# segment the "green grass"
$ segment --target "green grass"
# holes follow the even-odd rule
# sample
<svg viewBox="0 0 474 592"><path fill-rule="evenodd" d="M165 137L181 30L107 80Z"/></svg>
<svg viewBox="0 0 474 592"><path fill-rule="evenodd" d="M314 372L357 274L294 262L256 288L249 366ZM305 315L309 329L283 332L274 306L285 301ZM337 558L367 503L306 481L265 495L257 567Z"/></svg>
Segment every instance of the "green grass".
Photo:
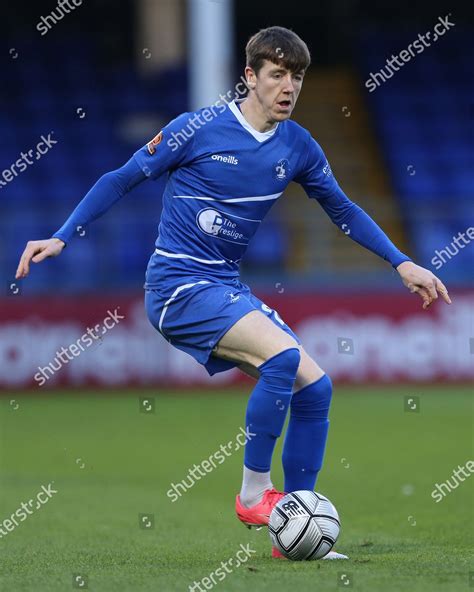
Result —
<svg viewBox="0 0 474 592"><path fill-rule="evenodd" d="M89 577L89 591L187 591L192 582L207 576L238 551L240 545L249 543L257 553L215 586L215 590L240 591L336 590L351 587L357 591L469 591L469 575L474 569L471 558L473 525L473 476L437 504L431 497L433 486L451 477L453 469L473 458L472 389L419 387L337 389L331 413L331 427L325 465L316 488L333 500L341 515L342 531L337 548L351 557L347 562L318 561L305 563L271 560L267 529L248 531L234 516L234 497L240 486L243 450L236 452L174 503L165 495L171 484L186 477L188 468L206 458L223 444L234 438L243 422L246 399L240 392L192 395L155 392L155 414L139 413L138 397L98 393L76 396L68 392L49 398L11 396L19 405L10 404L10 397L0 400L0 523L51 481L58 493L0 540L1 589L11 591L72 591L72 573ZM420 413L404 413L403 396L418 395L421 399ZM154 513L155 527L146 531L138 527L138 514ZM279 447L275 456L273 476L276 487L283 487ZM352 586L342 586L339 578L346 573ZM404 486L411 486L411 495L401 492Z"/></svg>

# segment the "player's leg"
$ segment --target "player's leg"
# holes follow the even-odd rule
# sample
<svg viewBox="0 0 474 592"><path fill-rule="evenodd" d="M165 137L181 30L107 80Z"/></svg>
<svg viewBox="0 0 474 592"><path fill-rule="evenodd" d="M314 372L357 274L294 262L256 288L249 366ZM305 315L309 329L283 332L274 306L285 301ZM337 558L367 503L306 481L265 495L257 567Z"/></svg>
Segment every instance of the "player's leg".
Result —
<svg viewBox="0 0 474 592"><path fill-rule="evenodd" d="M330 379L300 344L299 348L301 356L294 387L294 391L290 407L290 419L285 439L283 454L283 463L285 478L284 492L289 492L303 489L314 490L317 475L322 465L328 430L328 414L332 388ZM255 379L259 378L259 370L246 362L238 366L244 373ZM347 556L332 550L322 559L331 560L346 560ZM272 547L272 558L286 559L277 548Z"/></svg>
<svg viewBox="0 0 474 592"><path fill-rule="evenodd" d="M271 461L276 441L281 434L291 399L293 386L300 361L300 355L298 345L293 337L283 331L261 312L257 310L246 315L236 322L220 340L214 350L213 355L242 364L249 364L257 370L259 375L248 402L245 421L251 436L245 445L243 482L240 495L237 499L237 511L240 519L249 524L265 524L265 517L259 516L266 513L280 494L274 491L270 476ZM245 508L251 508L257 513L245 512Z"/></svg>
<svg viewBox="0 0 474 592"><path fill-rule="evenodd" d="M288 492L302 489L314 490L318 473L322 467L329 426L328 414L332 395L332 384L330 379L319 366L307 353L300 345L300 361L294 385L290 408L290 417L284 443L282 459L285 478L284 491ZM258 369L247 363L239 365L240 370L258 380Z"/></svg>
<svg viewBox="0 0 474 592"><path fill-rule="evenodd" d="M300 490L314 490L318 473L322 467L329 426L328 416L332 395L332 383L330 379L309 355L301 347L301 361L296 380L290 408L290 415L283 448L282 461L285 476L284 491L288 492Z"/></svg>

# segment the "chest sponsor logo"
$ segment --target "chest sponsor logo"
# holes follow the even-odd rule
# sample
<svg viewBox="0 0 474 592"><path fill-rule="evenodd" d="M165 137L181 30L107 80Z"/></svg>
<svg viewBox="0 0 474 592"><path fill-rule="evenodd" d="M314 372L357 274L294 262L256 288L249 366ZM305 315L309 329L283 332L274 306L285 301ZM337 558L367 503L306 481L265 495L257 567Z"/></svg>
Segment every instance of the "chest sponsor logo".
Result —
<svg viewBox="0 0 474 592"><path fill-rule="evenodd" d="M260 220L251 220L232 215L226 214L212 208L206 208L197 212L196 219L197 225L201 231L208 235L216 237L233 243L246 245L248 240L243 230L242 226L251 223L259 224Z"/></svg>

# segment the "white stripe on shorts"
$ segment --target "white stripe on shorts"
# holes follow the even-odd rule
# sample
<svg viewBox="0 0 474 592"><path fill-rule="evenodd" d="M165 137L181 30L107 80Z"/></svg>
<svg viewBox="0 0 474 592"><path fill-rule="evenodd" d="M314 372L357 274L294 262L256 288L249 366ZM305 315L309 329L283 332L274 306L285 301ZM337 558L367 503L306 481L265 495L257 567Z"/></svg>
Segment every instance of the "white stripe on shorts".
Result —
<svg viewBox="0 0 474 592"><path fill-rule="evenodd" d="M171 303L182 290L190 288L196 285L203 284L208 284L212 282L205 280L203 280L198 282L185 284L180 286L175 290L170 298L166 302L164 306L160 317L159 324L159 329L162 334L162 326L165 315L167 311L168 307Z"/></svg>

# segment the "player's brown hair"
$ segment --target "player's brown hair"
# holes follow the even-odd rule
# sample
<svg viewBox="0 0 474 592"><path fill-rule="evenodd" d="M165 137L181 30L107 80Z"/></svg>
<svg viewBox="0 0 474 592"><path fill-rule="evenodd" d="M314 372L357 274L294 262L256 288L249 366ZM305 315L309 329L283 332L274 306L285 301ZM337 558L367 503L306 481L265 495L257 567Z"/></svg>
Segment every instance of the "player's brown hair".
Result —
<svg viewBox="0 0 474 592"><path fill-rule="evenodd" d="M308 48L305 42L294 32L286 28L276 26L260 30L260 31L251 37L246 47L246 54L247 66L252 68L257 75L263 65L265 60L268 60L279 66L281 66L293 73L299 72L308 68L311 62L311 56Z"/></svg>

